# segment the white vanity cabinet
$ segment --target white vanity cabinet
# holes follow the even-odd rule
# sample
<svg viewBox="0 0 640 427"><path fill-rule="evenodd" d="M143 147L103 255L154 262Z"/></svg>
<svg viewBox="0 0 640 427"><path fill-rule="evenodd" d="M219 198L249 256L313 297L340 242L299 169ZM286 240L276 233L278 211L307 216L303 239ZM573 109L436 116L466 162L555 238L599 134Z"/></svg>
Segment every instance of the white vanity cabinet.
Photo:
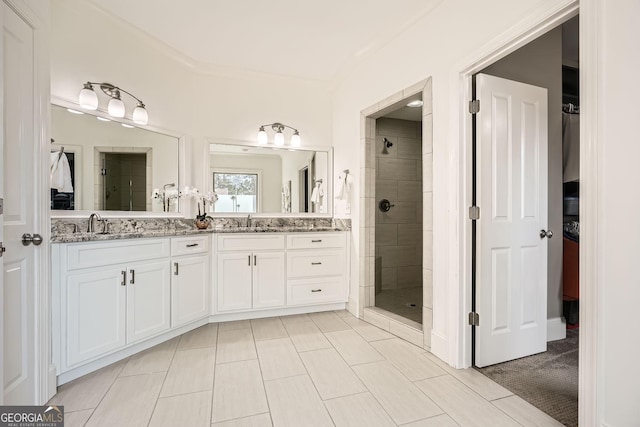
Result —
<svg viewBox="0 0 640 427"><path fill-rule="evenodd" d="M175 328L205 317L209 316L210 312L209 302L211 284L209 278L209 247L210 235L191 237L176 237L171 239L171 266L172 270L171 277L171 326Z"/></svg>
<svg viewBox="0 0 640 427"><path fill-rule="evenodd" d="M170 288L169 239L144 239L134 243L124 240L56 245L53 252L54 274L54 300L59 300L59 306L53 312L60 325L60 337L58 350L62 369L68 369L86 361L170 329Z"/></svg>
<svg viewBox="0 0 640 427"><path fill-rule="evenodd" d="M334 233L292 233L287 236L287 306L299 306L339 302L346 302L348 297L347 278L347 248L346 233L338 232Z"/></svg>
<svg viewBox="0 0 640 427"><path fill-rule="evenodd" d="M276 308L285 306L285 236L280 234L276 235L247 235L229 234L216 236L217 253L216 257L217 297L217 311L222 313L255 309Z"/></svg>

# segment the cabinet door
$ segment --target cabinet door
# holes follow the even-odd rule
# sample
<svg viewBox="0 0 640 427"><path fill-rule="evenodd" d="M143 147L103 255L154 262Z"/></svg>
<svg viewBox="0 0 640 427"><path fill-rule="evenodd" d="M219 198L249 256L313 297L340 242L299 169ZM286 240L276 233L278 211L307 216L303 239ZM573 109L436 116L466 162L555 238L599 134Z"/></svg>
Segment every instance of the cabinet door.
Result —
<svg viewBox="0 0 640 427"><path fill-rule="evenodd" d="M283 307L285 304L285 257L284 252L258 252L253 254L253 308L262 308Z"/></svg>
<svg viewBox="0 0 640 427"><path fill-rule="evenodd" d="M219 312L250 309L252 305L252 256L251 252L235 252L233 253L222 253L217 256L217 308Z"/></svg>
<svg viewBox="0 0 640 427"><path fill-rule="evenodd" d="M170 329L170 261L166 259L161 261L136 263L128 266L127 277L127 343L132 343Z"/></svg>
<svg viewBox="0 0 640 427"><path fill-rule="evenodd" d="M68 367L106 353L119 348L125 345L126 317L126 287L122 285L126 269L123 267L80 274L70 274L67 278L63 296L66 306L66 323L63 327L66 331L66 363Z"/></svg>
<svg viewBox="0 0 640 427"><path fill-rule="evenodd" d="M200 255L191 257L174 258L172 265L173 270L171 299L172 327L177 327L195 320L200 319L209 315L209 294L208 290L210 286L208 278L208 268L209 264L207 255Z"/></svg>

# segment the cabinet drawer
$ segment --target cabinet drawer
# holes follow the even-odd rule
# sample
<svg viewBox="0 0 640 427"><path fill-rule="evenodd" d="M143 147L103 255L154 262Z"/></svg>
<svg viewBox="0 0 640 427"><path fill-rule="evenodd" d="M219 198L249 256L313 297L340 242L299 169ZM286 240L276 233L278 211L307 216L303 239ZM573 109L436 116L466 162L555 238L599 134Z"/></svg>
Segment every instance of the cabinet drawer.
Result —
<svg viewBox="0 0 640 427"><path fill-rule="evenodd" d="M342 277L333 277L331 278L303 279L291 280L287 282L287 306L308 305L335 302L345 302L346 296L344 281Z"/></svg>
<svg viewBox="0 0 640 427"><path fill-rule="evenodd" d="M288 278L296 278L335 275L344 275L345 258L344 251L324 251L292 251L287 253L287 274Z"/></svg>
<svg viewBox="0 0 640 427"><path fill-rule="evenodd" d="M291 234L287 236L287 249L305 249L328 248L343 248L345 245L345 233L302 233L300 234Z"/></svg>
<svg viewBox="0 0 640 427"><path fill-rule="evenodd" d="M264 250L283 250L285 247L285 240L284 235L248 235L217 235L217 247L218 251L247 250L255 251Z"/></svg>
<svg viewBox="0 0 640 427"><path fill-rule="evenodd" d="M207 252L209 248L209 235L205 235L201 236L195 236L175 238L171 238L171 255L174 256L184 255Z"/></svg>
<svg viewBox="0 0 640 427"><path fill-rule="evenodd" d="M70 244L67 248L67 269L72 270L95 267L139 261L158 258L168 257L170 253L170 243L168 238L162 239L154 239L134 240L130 239L111 242L97 242Z"/></svg>

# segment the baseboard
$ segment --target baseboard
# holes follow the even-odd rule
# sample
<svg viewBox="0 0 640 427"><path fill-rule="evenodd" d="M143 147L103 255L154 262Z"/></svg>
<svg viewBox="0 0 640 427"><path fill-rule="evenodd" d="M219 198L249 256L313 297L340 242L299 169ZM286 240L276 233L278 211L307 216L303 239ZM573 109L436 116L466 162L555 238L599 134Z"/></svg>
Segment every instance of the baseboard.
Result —
<svg viewBox="0 0 640 427"><path fill-rule="evenodd" d="M559 340L566 338L566 323L564 317L556 317L554 318L547 319L547 342Z"/></svg>
<svg viewBox="0 0 640 427"><path fill-rule="evenodd" d="M432 330L431 335L431 353L446 363L450 365L448 350L448 342L445 336L443 336L436 332Z"/></svg>

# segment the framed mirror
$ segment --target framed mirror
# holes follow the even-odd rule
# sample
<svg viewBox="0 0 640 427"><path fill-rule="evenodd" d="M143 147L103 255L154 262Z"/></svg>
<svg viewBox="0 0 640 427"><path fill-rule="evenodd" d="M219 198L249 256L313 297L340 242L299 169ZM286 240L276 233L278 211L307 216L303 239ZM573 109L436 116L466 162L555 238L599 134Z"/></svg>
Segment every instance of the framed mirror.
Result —
<svg viewBox="0 0 640 427"><path fill-rule="evenodd" d="M94 115L71 107L51 104L51 156L50 163L52 216L66 216L94 211L131 216L150 214L177 216L180 211L179 189L180 185L179 159L183 156L180 138L155 130L113 120L106 115Z"/></svg>
<svg viewBox="0 0 640 427"><path fill-rule="evenodd" d="M210 143L209 148L209 189L215 191L218 197L217 202L209 208L209 214L225 215L242 214L277 214L285 216L330 216L333 208L331 179L332 161L332 149L295 149L224 143Z"/></svg>

